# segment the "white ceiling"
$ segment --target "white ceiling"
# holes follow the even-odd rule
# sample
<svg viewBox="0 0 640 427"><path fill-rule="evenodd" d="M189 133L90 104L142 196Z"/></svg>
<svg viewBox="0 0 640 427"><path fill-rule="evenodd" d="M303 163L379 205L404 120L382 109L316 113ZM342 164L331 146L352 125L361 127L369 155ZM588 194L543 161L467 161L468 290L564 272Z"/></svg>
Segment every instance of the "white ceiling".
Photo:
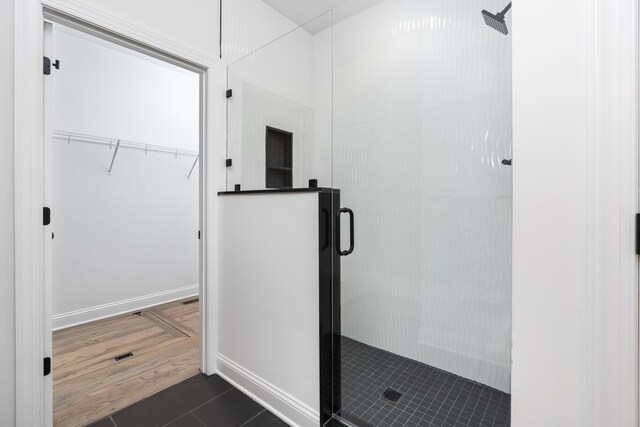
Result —
<svg viewBox="0 0 640 427"><path fill-rule="evenodd" d="M267 4L297 24L300 25L306 24L305 29L311 33L314 34L331 25L331 20L329 16L318 19L314 19L334 8L333 22L336 23L360 12L383 0L262 0Z"/></svg>

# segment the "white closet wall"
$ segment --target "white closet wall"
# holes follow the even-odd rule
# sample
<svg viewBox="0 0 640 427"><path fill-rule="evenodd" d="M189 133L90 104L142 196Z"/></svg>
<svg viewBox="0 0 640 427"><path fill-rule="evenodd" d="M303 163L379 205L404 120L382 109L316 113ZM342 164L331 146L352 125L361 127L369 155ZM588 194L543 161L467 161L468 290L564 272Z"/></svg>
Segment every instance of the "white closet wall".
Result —
<svg viewBox="0 0 640 427"><path fill-rule="evenodd" d="M136 308L197 293L198 275L198 166L187 181L194 158L119 149L111 175L107 173L113 153L108 147L77 142L68 143L53 140L53 184L52 229L55 233L53 299L54 327L58 328ZM54 32L54 54L61 63L60 70L54 70L54 129L198 151L198 113L199 83L197 75L58 26Z"/></svg>

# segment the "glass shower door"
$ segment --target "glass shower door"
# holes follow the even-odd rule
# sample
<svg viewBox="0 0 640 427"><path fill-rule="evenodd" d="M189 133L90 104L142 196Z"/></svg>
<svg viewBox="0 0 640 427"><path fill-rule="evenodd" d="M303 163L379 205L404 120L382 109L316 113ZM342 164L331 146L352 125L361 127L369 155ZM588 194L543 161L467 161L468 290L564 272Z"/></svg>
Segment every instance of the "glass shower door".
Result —
<svg viewBox="0 0 640 427"><path fill-rule="evenodd" d="M504 1L440 0L385 0L355 14L346 12L350 2L334 10L333 42L333 186L340 190L341 205L351 210L334 217L341 232L336 250L341 252L339 278L333 287L340 298L333 310L341 325L334 338L335 384L333 407L337 416L356 425L449 426L509 426L510 411L511 274L511 36L484 23L482 8L498 12L505 8Z"/></svg>
<svg viewBox="0 0 640 427"><path fill-rule="evenodd" d="M227 149L226 190L256 190L309 187L311 181L317 187L331 187L331 104L332 84L331 77L332 41L331 37L332 15L329 11L284 34L272 41L228 64L227 69Z"/></svg>

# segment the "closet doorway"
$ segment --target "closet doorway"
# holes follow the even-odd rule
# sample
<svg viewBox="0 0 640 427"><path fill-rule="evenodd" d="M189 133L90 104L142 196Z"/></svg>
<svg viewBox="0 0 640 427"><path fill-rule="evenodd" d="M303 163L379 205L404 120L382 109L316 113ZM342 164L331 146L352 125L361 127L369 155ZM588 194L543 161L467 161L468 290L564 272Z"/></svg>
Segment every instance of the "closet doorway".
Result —
<svg viewBox="0 0 640 427"><path fill-rule="evenodd" d="M51 238L47 258L51 293L53 414L53 426L85 426L200 372L200 358L201 206L200 152L201 146L201 74L66 26L45 23L45 50L50 50L45 61L45 102L52 106L50 114L45 113L46 133L45 167Z"/></svg>

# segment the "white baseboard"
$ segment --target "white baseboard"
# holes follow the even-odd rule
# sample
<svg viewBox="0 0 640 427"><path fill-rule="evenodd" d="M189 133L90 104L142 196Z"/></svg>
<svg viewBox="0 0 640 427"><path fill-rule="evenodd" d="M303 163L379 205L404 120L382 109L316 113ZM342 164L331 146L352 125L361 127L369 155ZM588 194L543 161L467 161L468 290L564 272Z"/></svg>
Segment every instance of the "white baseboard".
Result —
<svg viewBox="0 0 640 427"><path fill-rule="evenodd" d="M114 316L173 301L198 295L199 291L199 285L195 284L176 289L156 293L106 304L60 314L53 316L53 329L54 331Z"/></svg>
<svg viewBox="0 0 640 427"><path fill-rule="evenodd" d="M222 354L218 354L217 361L218 368L216 373L262 405L284 421L292 426L307 427L318 427L319 423L319 413L315 410L284 391L237 364Z"/></svg>

